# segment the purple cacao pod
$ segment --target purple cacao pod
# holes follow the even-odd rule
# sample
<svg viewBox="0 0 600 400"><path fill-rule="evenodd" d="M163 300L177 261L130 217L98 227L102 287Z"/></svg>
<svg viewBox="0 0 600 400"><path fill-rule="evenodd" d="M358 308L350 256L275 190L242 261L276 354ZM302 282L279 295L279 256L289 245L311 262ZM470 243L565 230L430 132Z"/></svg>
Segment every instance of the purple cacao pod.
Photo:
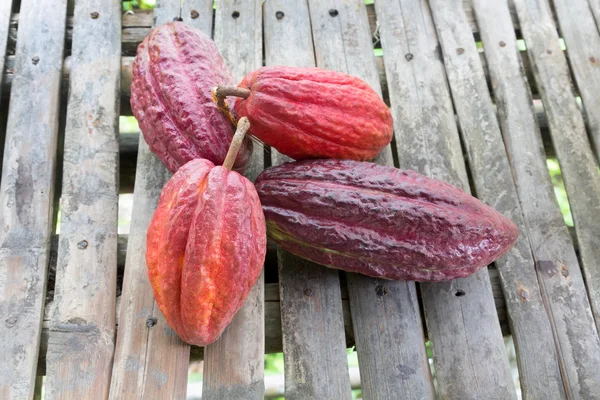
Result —
<svg viewBox="0 0 600 400"><path fill-rule="evenodd" d="M287 251L325 266L385 279L427 281L442 281L468 276L499 258L514 245L519 234L517 226L508 218L457 187L416 173L370 163L347 160L308 160L299 162L287 163L263 171L256 180L256 186L265 215L269 237Z"/></svg>
<svg viewBox="0 0 600 400"><path fill-rule="evenodd" d="M227 117L223 115L214 102L212 96L212 89L218 85L227 85L232 83L232 75L213 41L199 30L180 22L171 22L154 28L139 46L133 66L133 77L131 87L131 104L133 113L139 122L142 133L152 152L156 154L171 172L176 172L179 168L190 160L200 158L208 159L216 165L221 165L225 158L234 133L233 126ZM249 161L252 151L252 142L246 138L234 165L236 171L243 171Z"/></svg>

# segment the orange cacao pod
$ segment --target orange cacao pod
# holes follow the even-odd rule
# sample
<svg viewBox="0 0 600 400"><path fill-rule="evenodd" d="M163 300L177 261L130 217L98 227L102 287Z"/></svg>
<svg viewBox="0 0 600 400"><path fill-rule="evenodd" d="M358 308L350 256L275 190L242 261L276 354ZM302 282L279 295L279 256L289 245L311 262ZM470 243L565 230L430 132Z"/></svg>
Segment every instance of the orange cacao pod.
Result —
<svg viewBox="0 0 600 400"><path fill-rule="evenodd" d="M217 340L245 300L249 292L259 277L264 261L266 249L266 231L263 212L253 184L238 173L216 165L205 159L198 159L189 162L179 169L164 187L147 233L146 261L150 280L156 301L168 323L183 340L193 345L204 346Z"/></svg>
<svg viewBox="0 0 600 400"><path fill-rule="evenodd" d="M374 159L377 155L392 139L393 123L391 112L379 96L367 83L356 77L338 72L317 68L305 68L274 66L258 68L246 76L237 88L218 88L216 94L238 96L235 103L235 111L238 117L247 117L251 125L250 132L262 141L284 154L297 160L313 158L327 158L365 160Z"/></svg>

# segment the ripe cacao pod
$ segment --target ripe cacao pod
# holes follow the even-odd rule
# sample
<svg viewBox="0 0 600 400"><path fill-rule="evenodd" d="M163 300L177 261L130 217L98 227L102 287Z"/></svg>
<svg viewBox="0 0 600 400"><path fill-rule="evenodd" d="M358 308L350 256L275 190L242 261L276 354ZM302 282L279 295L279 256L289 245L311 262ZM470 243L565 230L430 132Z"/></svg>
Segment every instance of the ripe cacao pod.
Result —
<svg viewBox="0 0 600 400"><path fill-rule="evenodd" d="M217 95L238 95L234 108L238 117L246 116L250 120L252 134L262 141L284 154L297 160L313 158L327 158L365 160L374 159L377 155L392 139L393 123L391 112L379 96L368 84L356 77L333 71L317 68L304 68L276 66L261 67L247 75L240 84L237 91L233 88L217 88Z"/></svg>
<svg viewBox="0 0 600 400"><path fill-rule="evenodd" d="M154 28L138 47L136 57L133 64L133 76L131 86L131 107L150 150L173 172L190 160L204 157L217 165L222 165L233 136L233 126L227 117L220 112L212 97L212 88L220 84L232 84L232 75L213 41L200 31L181 22L171 22ZM252 150L252 143L247 137L234 165L234 170L243 171L249 161Z"/></svg>
<svg viewBox="0 0 600 400"><path fill-rule="evenodd" d="M243 303L259 276L263 265L266 251L266 233L264 217L258 197L253 184L238 173L203 159L196 159L187 163L176 172L164 187L147 233L146 261L150 280L156 301L168 323L183 340L194 345L203 346L216 341Z"/></svg>
<svg viewBox="0 0 600 400"><path fill-rule="evenodd" d="M470 275L500 257L514 245L519 234L517 227L511 220L455 186L426 177L413 171L406 171L365 162L346 160L307 160L302 162L286 163L263 171L256 180L256 186L265 214L268 235L285 250L325 266L385 279L427 281L442 281Z"/></svg>

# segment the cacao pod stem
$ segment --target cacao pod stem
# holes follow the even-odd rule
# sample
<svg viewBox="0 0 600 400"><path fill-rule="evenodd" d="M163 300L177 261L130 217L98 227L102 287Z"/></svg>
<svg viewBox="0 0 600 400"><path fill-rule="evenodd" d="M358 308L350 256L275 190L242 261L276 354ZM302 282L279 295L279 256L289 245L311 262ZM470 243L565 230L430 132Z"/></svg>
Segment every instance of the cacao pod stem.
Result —
<svg viewBox="0 0 600 400"><path fill-rule="evenodd" d="M232 96L244 98L248 98L252 90L248 89L231 86L224 85L220 85L216 87L215 92L214 92L217 98L221 100L228 96Z"/></svg>
<svg viewBox="0 0 600 400"><path fill-rule="evenodd" d="M225 98L228 96L233 96L246 98L250 95L250 90L241 88L239 88L232 86L220 85L212 89L213 100L217 105L218 109L220 110L222 114L228 117L233 126L237 125L236 119L229 109L227 103L225 103Z"/></svg>
<svg viewBox="0 0 600 400"><path fill-rule="evenodd" d="M242 145L244 138L250 127L249 121L246 117L242 117L238 122L236 131L223 164L223 166L229 170L231 170L236 159L239 151Z"/></svg>

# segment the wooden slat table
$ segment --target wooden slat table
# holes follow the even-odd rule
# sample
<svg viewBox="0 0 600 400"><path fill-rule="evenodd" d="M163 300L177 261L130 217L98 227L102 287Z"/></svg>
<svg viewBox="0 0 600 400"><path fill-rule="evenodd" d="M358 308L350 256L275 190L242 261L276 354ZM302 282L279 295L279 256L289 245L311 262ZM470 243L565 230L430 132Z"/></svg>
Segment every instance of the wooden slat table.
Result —
<svg viewBox="0 0 600 400"><path fill-rule="evenodd" d="M128 106L133 54L150 29L180 16L180 0L158 0L155 10L122 14L119 0L76 0L68 16L67 1L39 2L14 0L0 3L0 50L8 49L0 63L3 79L0 106L0 149L4 146L0 192L0 354L0 399L40 398L43 374L46 398L185 399L189 358L204 358L203 399L264 399L264 352L284 351L285 399L351 399L351 394L346 347L356 345L363 399L516 399L517 395L503 338L509 332L515 343L522 399L600 399L600 173L598 167L600 133L600 2L596 0L375 0L375 5L359 0L220 0L185 0L181 12L182 20L212 36L237 80L262 65L318 66L355 75L366 81L389 103L394 117L395 139L374 162L413 170L463 187L516 222L522 232L516 247L493 265L468 278L441 283L391 282L328 269L294 256L270 244L264 273L221 339L204 349L190 348L169 328L155 303L145 267L145 233L162 188L170 175L139 135L117 136L117 115L132 113ZM576 227L567 229L557 203L545 159L557 155ZM247 176L252 181L266 167L290 160L276 151L256 145ZM117 236L117 199L122 191L135 194L129 236ZM61 225L58 237L52 235L56 221L53 191L61 193ZM560 46L558 28L567 46L568 60ZM383 58L374 56L373 44L382 46ZM64 151L55 151L64 129ZM426 340L430 343L434 359L427 359ZM518 51L518 39L524 39L527 51ZM45 298L47 279L54 285Z"/></svg>
<svg viewBox="0 0 600 400"><path fill-rule="evenodd" d="M13 91L11 95L6 133L0 191L0 352L5 361L0 363L0 398L26 399L33 396L44 306L48 260L52 227L52 205L54 186L54 170L56 163L56 147L58 135L59 94L64 45L66 9L67 0L39 3L32 0L25 0L20 3L22 8L19 37L15 57Z"/></svg>
<svg viewBox="0 0 600 400"><path fill-rule="evenodd" d="M72 55L72 74L67 108L61 200L61 228L52 319L47 354L47 379L46 392L50 398L58 399L104 397L108 396L114 347L117 259L118 180L118 157L119 145L118 134L119 98L115 97L120 85L121 7L119 0L78 1L75 10Z"/></svg>
<svg viewBox="0 0 600 400"><path fill-rule="evenodd" d="M522 364L531 363L531 377L530 382L532 394L541 390L547 395L560 393L561 389L555 386L560 376L550 380L552 369L559 367L561 376L570 376L565 382L567 393L571 393L590 378L600 381L593 365L599 363L600 348L594 334L594 324L581 272L560 211L557 206L547 169L539 132L531 107L531 98L526 81L522 75L519 60L514 50L516 38L510 22L506 5L476 0L475 11L482 27L482 39L492 66L491 73L497 83L494 93L499 109L500 122L524 216L524 225L520 228L529 235L542 302L549 317L544 319L543 308L533 296L530 286L526 289L518 274L513 280L519 279L519 285L530 295L524 303L519 293L520 288L512 288L513 294L523 306L521 312L524 329L537 329L537 338L526 331L523 339L529 341L530 355ZM547 342L547 329L548 321L557 344L556 350L550 349ZM552 272L552 260L561 260L560 271ZM583 353L578 354L577 345L587 349ZM542 347L541 336L546 334L546 344ZM567 322L562 315L573 315ZM530 272L535 272L529 263ZM549 369L545 374L543 368Z"/></svg>

